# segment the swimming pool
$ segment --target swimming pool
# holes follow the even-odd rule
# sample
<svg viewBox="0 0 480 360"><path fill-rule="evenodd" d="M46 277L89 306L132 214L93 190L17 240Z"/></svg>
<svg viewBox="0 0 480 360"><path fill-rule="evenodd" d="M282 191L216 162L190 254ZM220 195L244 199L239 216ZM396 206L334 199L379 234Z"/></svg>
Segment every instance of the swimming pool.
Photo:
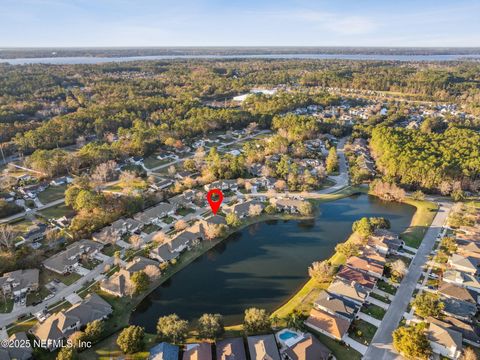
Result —
<svg viewBox="0 0 480 360"><path fill-rule="evenodd" d="M281 340L285 342L286 341L292 338L295 338L299 336L297 333L288 330L284 330L286 331L281 332L278 336Z"/></svg>

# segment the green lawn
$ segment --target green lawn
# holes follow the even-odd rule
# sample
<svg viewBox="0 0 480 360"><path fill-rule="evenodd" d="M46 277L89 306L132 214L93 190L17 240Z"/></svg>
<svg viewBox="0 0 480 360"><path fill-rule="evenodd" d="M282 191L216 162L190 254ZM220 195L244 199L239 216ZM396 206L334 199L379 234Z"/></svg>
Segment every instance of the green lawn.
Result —
<svg viewBox="0 0 480 360"><path fill-rule="evenodd" d="M373 325L360 319L355 319L350 328L349 333L350 337L362 344L366 345L368 346L373 338L378 328Z"/></svg>
<svg viewBox="0 0 480 360"><path fill-rule="evenodd" d="M150 234L159 230L160 229L157 225L151 224L146 226L142 229L142 232L147 233L145 234Z"/></svg>
<svg viewBox="0 0 480 360"><path fill-rule="evenodd" d="M3 296L1 296L0 299L0 313L9 313L12 311L13 307L13 299L11 298L6 298Z"/></svg>
<svg viewBox="0 0 480 360"><path fill-rule="evenodd" d="M175 160L173 160L169 158L167 159L160 160L155 157L158 155L152 155L144 159L144 164L146 168L150 169L163 165L167 164Z"/></svg>
<svg viewBox="0 0 480 360"><path fill-rule="evenodd" d="M404 202L411 205L416 207L417 211L413 217L410 226L399 236L404 240L406 245L417 249L422 241L425 234L433 220L437 212L438 208L437 204L429 201L414 200L409 198L407 198Z"/></svg>
<svg viewBox="0 0 480 360"><path fill-rule="evenodd" d="M362 307L361 311L366 314L369 315L374 318L380 320L382 320L386 312L387 311L379 306L372 304L366 304Z"/></svg>
<svg viewBox="0 0 480 360"><path fill-rule="evenodd" d="M387 304L390 304L391 302L388 298L373 292L371 292L369 296L374 298Z"/></svg>
<svg viewBox="0 0 480 360"><path fill-rule="evenodd" d="M175 220L175 219L169 216L166 217L160 220L163 222L167 224L170 224L174 222Z"/></svg>
<svg viewBox="0 0 480 360"><path fill-rule="evenodd" d="M63 198L67 185L61 185L59 186L50 186L44 191L38 194L38 197L40 201L44 204Z"/></svg>
<svg viewBox="0 0 480 360"><path fill-rule="evenodd" d="M80 275L76 273L72 273L68 275L61 275L46 269L42 269L40 273L40 280L39 278L40 285L44 285L56 279L68 286L69 285L70 285L82 277Z"/></svg>
<svg viewBox="0 0 480 360"><path fill-rule="evenodd" d="M363 357L361 354L352 348L341 344L341 343L327 336L317 332L315 332L309 329L309 331L315 334L320 341L322 343L328 348L332 351L333 355L339 360L359 360Z"/></svg>
<svg viewBox="0 0 480 360"><path fill-rule="evenodd" d="M377 288L383 291L392 295L395 295L397 290L396 287L382 280L379 280L377 283Z"/></svg>
<svg viewBox="0 0 480 360"><path fill-rule="evenodd" d="M177 210L176 214L181 216L185 216L187 215L195 212L195 210L190 208L181 208Z"/></svg>
<svg viewBox="0 0 480 360"><path fill-rule="evenodd" d="M119 246L115 244L106 244L101 251L104 254L111 257L112 256L114 255L116 251L120 251L122 248Z"/></svg>
<svg viewBox="0 0 480 360"><path fill-rule="evenodd" d="M74 215L75 211L64 204L60 204L43 210L38 211L38 213L48 219L55 218L59 218L63 216L65 216L69 217Z"/></svg>
<svg viewBox="0 0 480 360"><path fill-rule="evenodd" d="M50 291L43 286L40 286L38 290L39 291L29 293L27 296L27 306L29 306L33 304L35 302L41 301L42 300L51 293Z"/></svg>

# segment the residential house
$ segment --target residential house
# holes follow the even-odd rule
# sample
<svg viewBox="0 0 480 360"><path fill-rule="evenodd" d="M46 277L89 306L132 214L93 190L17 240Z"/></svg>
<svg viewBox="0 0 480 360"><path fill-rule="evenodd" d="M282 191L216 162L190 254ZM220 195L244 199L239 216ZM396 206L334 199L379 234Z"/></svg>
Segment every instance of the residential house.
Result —
<svg viewBox="0 0 480 360"><path fill-rule="evenodd" d="M248 201L238 203L233 205L225 210L229 212L232 212L236 214L239 219L244 218L249 216L250 208L252 206L256 206L256 205L260 206L260 207L263 212L264 206L261 202L260 202L256 200L246 200Z"/></svg>
<svg viewBox="0 0 480 360"><path fill-rule="evenodd" d="M229 338L216 342L216 360L247 360L245 350L243 338L239 337L235 338Z"/></svg>
<svg viewBox="0 0 480 360"><path fill-rule="evenodd" d="M286 348L282 353L283 357L287 360L325 360L330 359L331 351L324 345L315 337L308 333L303 336L303 337L300 341L296 342L293 346Z"/></svg>
<svg viewBox="0 0 480 360"><path fill-rule="evenodd" d="M356 283L351 284L341 280L337 279L330 284L327 290L330 293L336 294L361 306L368 296L369 292L365 288L360 285Z"/></svg>
<svg viewBox="0 0 480 360"><path fill-rule="evenodd" d="M21 187L19 190L20 193L24 195L24 197L35 199L39 193L47 189L48 185L48 183L42 182L40 183L34 184Z"/></svg>
<svg viewBox="0 0 480 360"><path fill-rule="evenodd" d="M394 253L398 251L405 243L395 234L387 230L381 229L376 229L373 235L368 238L367 246L374 249L382 254L386 255L392 252Z"/></svg>
<svg viewBox="0 0 480 360"><path fill-rule="evenodd" d="M336 315L341 317L351 322L360 308L360 305L341 296L327 291L322 291L319 295L315 301L313 305L316 309L326 312L332 315Z"/></svg>
<svg viewBox="0 0 480 360"><path fill-rule="evenodd" d="M274 335L268 334L269 335L249 336L247 339L248 347L250 355L250 360L280 360L280 356L279 352Z"/></svg>
<svg viewBox="0 0 480 360"><path fill-rule="evenodd" d="M278 211L281 211L291 213L299 213L301 208L304 204L304 201L302 200L286 198L272 198L271 201L272 205L275 206Z"/></svg>
<svg viewBox="0 0 480 360"><path fill-rule="evenodd" d="M168 216L174 215L177 207L174 205L167 203L161 203L157 205L135 215L134 219L144 224L145 225L158 223L161 218Z"/></svg>
<svg viewBox="0 0 480 360"><path fill-rule="evenodd" d="M39 286L39 269L26 269L24 270L18 270L6 273L0 278L0 286L5 296L16 296L37 290Z"/></svg>
<svg viewBox="0 0 480 360"><path fill-rule="evenodd" d="M472 303L455 299L449 298L440 298L444 305L442 312L445 314L467 322L471 322L478 310L476 306Z"/></svg>
<svg viewBox="0 0 480 360"><path fill-rule="evenodd" d="M93 241L83 239L68 246L65 250L54 255L44 261L43 266L47 269L60 274L65 274L71 272L78 265L81 258L83 256L90 258L94 258L97 253L103 248L103 245Z"/></svg>
<svg viewBox="0 0 480 360"><path fill-rule="evenodd" d="M384 266L379 264L378 262L366 257L362 257L352 256L347 260L346 265L350 267L358 270L366 274L377 278L381 278L384 270Z"/></svg>
<svg viewBox="0 0 480 360"><path fill-rule="evenodd" d="M162 190L168 188L172 185L173 185L173 181L169 179L162 179L155 183L156 190Z"/></svg>
<svg viewBox="0 0 480 360"><path fill-rule="evenodd" d="M448 260L447 265L453 269L464 272L474 275L478 272L480 264L480 259L472 257L465 257L459 254L453 254Z"/></svg>
<svg viewBox="0 0 480 360"><path fill-rule="evenodd" d="M180 253L173 251L173 250L169 242L166 242L154 248L149 252L149 256L152 258L157 260L162 263L164 262L168 262L176 258L180 255Z"/></svg>
<svg viewBox="0 0 480 360"><path fill-rule="evenodd" d="M183 194L180 194L168 199L169 203L175 208L185 208L192 203L192 199L188 197L185 193L181 193Z"/></svg>
<svg viewBox="0 0 480 360"><path fill-rule="evenodd" d="M27 232L23 234L20 235L20 238L24 241L21 243L33 243L38 242L44 239L45 238L48 227L46 224L41 223L37 223L29 227Z"/></svg>
<svg viewBox="0 0 480 360"><path fill-rule="evenodd" d="M207 342L200 343L186 344L182 359L185 360L212 360L212 353L211 344Z"/></svg>
<svg viewBox="0 0 480 360"><path fill-rule="evenodd" d="M436 323L430 323L426 335L434 353L456 360L460 357L462 349L462 335L458 332L447 327L444 327Z"/></svg>
<svg viewBox="0 0 480 360"><path fill-rule="evenodd" d="M476 347L480 347L480 329L477 325L467 323L452 317L445 317L440 320L430 317L427 318L427 322L437 324L441 326L458 332L462 334L463 342Z"/></svg>
<svg viewBox="0 0 480 360"><path fill-rule="evenodd" d="M78 330L82 327L95 320L102 320L107 318L112 312L112 307L102 298L94 293L89 295L81 302L72 306L67 310L63 310L49 317L42 323L37 324L32 330L32 334L39 340L43 342L50 351L62 346L62 341L64 340L74 332Z"/></svg>
<svg viewBox="0 0 480 360"><path fill-rule="evenodd" d="M466 301L471 303L476 304L480 303L480 295L469 289L459 286L455 285L455 284L442 281L439 285L437 290L439 294L445 297L463 301Z"/></svg>
<svg viewBox="0 0 480 360"><path fill-rule="evenodd" d="M204 185L204 187L205 191L209 191L213 189L228 190L234 191L238 190L238 184L236 180L219 180L213 182L209 184Z"/></svg>
<svg viewBox="0 0 480 360"><path fill-rule="evenodd" d="M131 295L133 288L131 281L131 276L136 272L145 270L146 267L150 265L158 267L158 263L156 261L139 256L137 256L124 267L126 268L121 268L118 272L114 273L111 277L100 282L100 288L104 291L115 296L122 297L126 296Z"/></svg>
<svg viewBox="0 0 480 360"><path fill-rule="evenodd" d="M148 360L179 360L179 347L165 342L163 342L153 346L150 350Z"/></svg>
<svg viewBox="0 0 480 360"><path fill-rule="evenodd" d="M470 242L458 242L457 253L458 253L463 256L468 257L472 257L479 258L480 256L480 243L478 242L468 241Z"/></svg>
<svg viewBox="0 0 480 360"><path fill-rule="evenodd" d="M315 309L312 309L309 316L305 322L305 325L315 331L317 331L329 337L340 341L347 333L348 329L350 325L350 321L336 315L333 315L323 311Z"/></svg>
<svg viewBox="0 0 480 360"><path fill-rule="evenodd" d="M372 290L374 287L378 279L375 277L366 274L356 269L352 268L348 266L341 266L337 272L336 277L346 282L351 284L356 283L362 286L368 290Z"/></svg>
<svg viewBox="0 0 480 360"><path fill-rule="evenodd" d="M443 273L443 281L454 284L469 289L478 293L480 293L480 281L474 276L470 274L455 270L448 270Z"/></svg>
<svg viewBox="0 0 480 360"><path fill-rule="evenodd" d="M11 360L9 359L22 360L28 360L33 359L33 350L29 339L28 338L26 333L22 331L11 335L8 340L9 340L8 346L4 346L0 347L0 359Z"/></svg>
<svg viewBox="0 0 480 360"><path fill-rule="evenodd" d="M50 185L55 186L59 186L69 184L74 180L70 177L66 176L58 178L52 180L50 183Z"/></svg>

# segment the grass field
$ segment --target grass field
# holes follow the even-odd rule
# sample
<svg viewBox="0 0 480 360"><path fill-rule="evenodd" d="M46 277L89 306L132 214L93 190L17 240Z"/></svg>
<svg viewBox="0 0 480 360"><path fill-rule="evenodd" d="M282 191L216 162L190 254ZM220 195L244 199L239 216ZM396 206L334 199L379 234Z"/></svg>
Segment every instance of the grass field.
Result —
<svg viewBox="0 0 480 360"><path fill-rule="evenodd" d="M74 215L75 211L64 204L60 204L43 210L38 211L38 213L48 219L53 218L58 218L64 216L65 216L69 217Z"/></svg>
<svg viewBox="0 0 480 360"><path fill-rule="evenodd" d="M160 160L156 158L156 154L151 156L144 159L144 164L146 168L150 169L163 165L167 164L174 161L175 160L169 159L171 158Z"/></svg>
<svg viewBox="0 0 480 360"><path fill-rule="evenodd" d="M366 304L362 307L361 311L366 314L378 320L382 320L386 312L387 311L379 306L372 304Z"/></svg>
<svg viewBox="0 0 480 360"><path fill-rule="evenodd" d="M401 235L401 237L405 242L406 245L414 248L418 248L423 239L425 234L433 220L436 214L438 209L438 205L432 202L428 201L415 200L407 198L404 202L417 208L415 214L412 219L411 224Z"/></svg>
<svg viewBox="0 0 480 360"><path fill-rule="evenodd" d="M9 313L12 311L13 307L13 299L4 297L5 296L1 296L0 299L0 313Z"/></svg>
<svg viewBox="0 0 480 360"><path fill-rule="evenodd" d="M63 198L67 185L61 185L59 186L50 186L45 190L37 195L42 204L47 204L50 202Z"/></svg>
<svg viewBox="0 0 480 360"><path fill-rule="evenodd" d="M368 346L373 338L378 328L367 322L360 319L355 319L352 324L349 331L349 336L360 343Z"/></svg>

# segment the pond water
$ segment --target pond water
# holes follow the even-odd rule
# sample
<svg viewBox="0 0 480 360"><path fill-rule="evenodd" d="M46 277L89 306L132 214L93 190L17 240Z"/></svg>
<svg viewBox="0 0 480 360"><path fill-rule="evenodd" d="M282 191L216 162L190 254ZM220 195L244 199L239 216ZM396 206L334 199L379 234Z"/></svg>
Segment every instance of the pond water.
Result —
<svg viewBox="0 0 480 360"><path fill-rule="evenodd" d="M414 207L404 204L383 202L375 197L362 194L318 205L315 218L311 220L277 220L258 223L245 228L233 234L172 277L143 300L132 314L130 322L134 324L144 326L148 332L155 332L156 322L160 316L176 313L182 318L193 320L205 313L219 313L223 315L227 325L241 323L245 308L258 307L273 311L286 301L304 284L308 277L307 268L314 261L326 259L332 255L336 244L344 241L350 235L352 223L363 216L382 216L389 219L394 232L401 232L408 226L415 211Z"/></svg>

